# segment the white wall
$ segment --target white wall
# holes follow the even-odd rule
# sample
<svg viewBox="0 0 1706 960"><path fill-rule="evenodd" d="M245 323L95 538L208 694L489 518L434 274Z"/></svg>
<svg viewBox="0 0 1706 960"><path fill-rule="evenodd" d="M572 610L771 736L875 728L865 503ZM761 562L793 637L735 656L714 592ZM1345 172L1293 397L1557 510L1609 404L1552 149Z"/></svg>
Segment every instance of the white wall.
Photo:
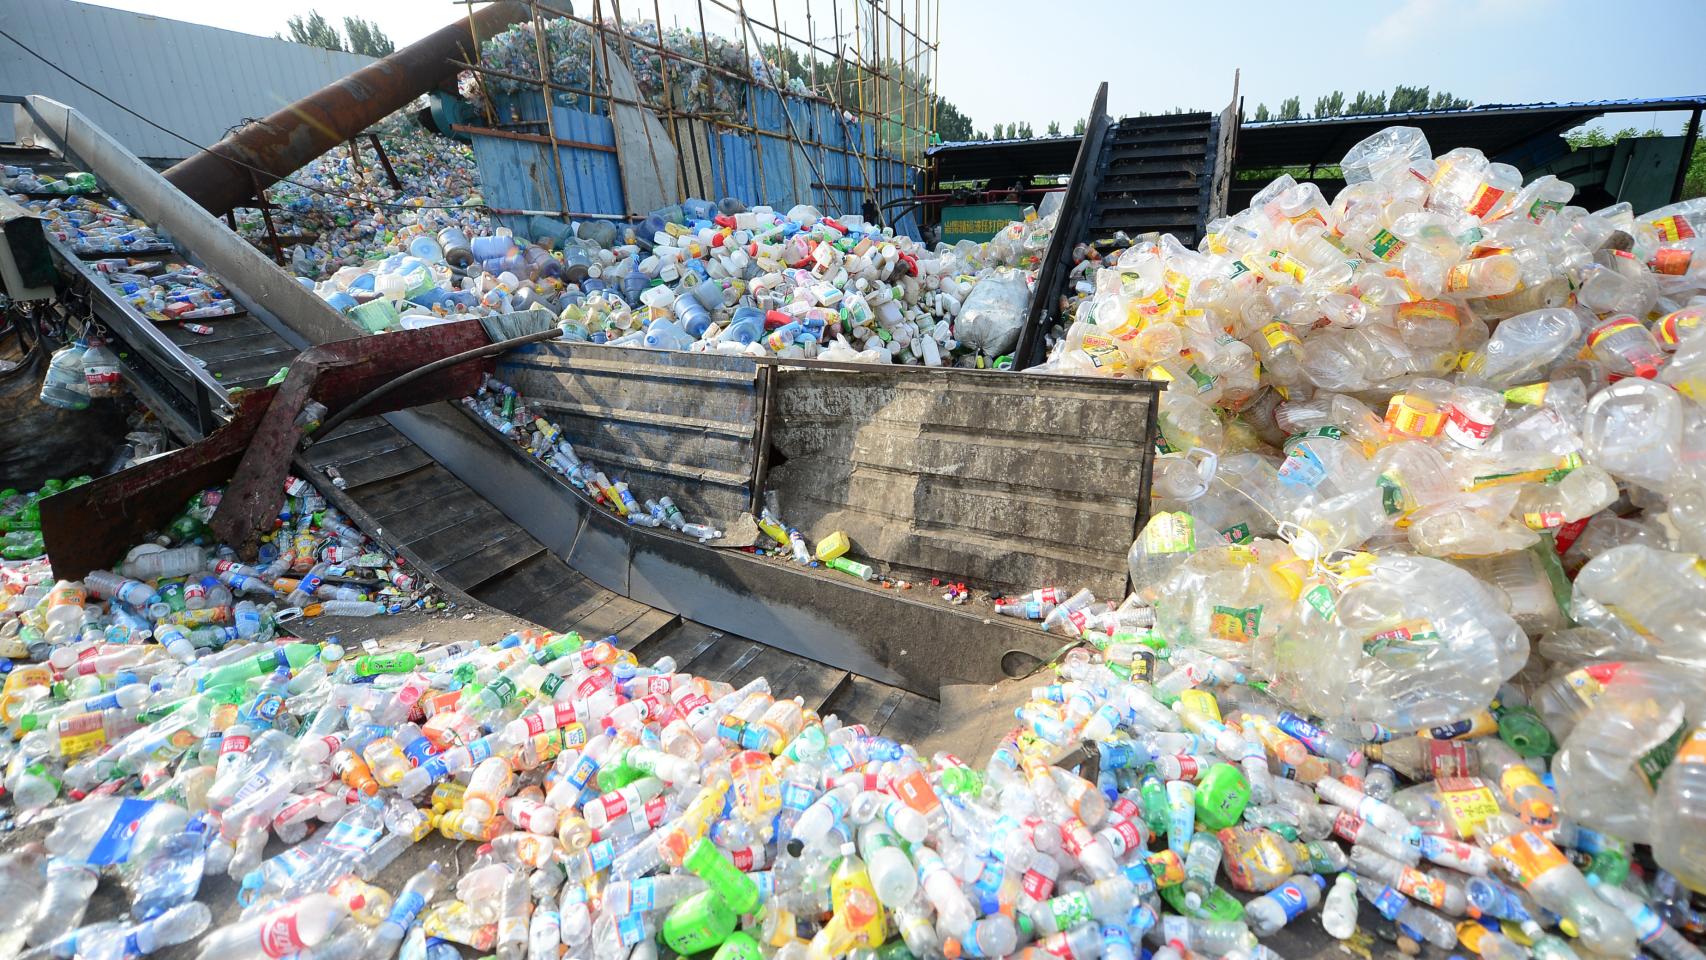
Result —
<svg viewBox="0 0 1706 960"><path fill-rule="evenodd" d="M63 0L0 0L0 29L62 69L139 114L203 146L211 145L246 118L260 118L372 62L371 58L146 15ZM43 94L78 109L141 158L180 159L197 149L110 104L0 36L0 94ZM12 140L12 106L0 103L0 142Z"/></svg>

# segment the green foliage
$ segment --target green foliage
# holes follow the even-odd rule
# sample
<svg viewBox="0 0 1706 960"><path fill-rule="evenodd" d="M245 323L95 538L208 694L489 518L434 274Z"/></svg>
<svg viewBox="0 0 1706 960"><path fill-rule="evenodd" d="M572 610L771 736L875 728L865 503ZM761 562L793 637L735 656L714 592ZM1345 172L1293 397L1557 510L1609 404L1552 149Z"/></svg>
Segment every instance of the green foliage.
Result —
<svg viewBox="0 0 1706 960"><path fill-rule="evenodd" d="M1628 139L1665 136L1662 130L1652 128L1640 133L1632 126L1609 134L1602 130L1596 129L1579 130L1563 135L1571 150L1612 145L1621 140Z"/></svg>
<svg viewBox="0 0 1706 960"><path fill-rule="evenodd" d="M1061 136L1061 127L1059 121L1051 121L1046 128L1046 135L1050 137Z"/></svg>
<svg viewBox="0 0 1706 960"><path fill-rule="evenodd" d="M1276 119L1281 120L1295 120L1301 117L1301 106L1299 97L1294 96L1282 101Z"/></svg>
<svg viewBox="0 0 1706 960"><path fill-rule="evenodd" d="M1082 136L1086 133L1087 127L1087 122L1085 118L1079 118L1075 123L1073 130L1074 135Z"/></svg>
<svg viewBox="0 0 1706 960"><path fill-rule="evenodd" d="M1386 96L1385 90L1374 95L1360 90L1345 111L1345 115L1355 116L1387 113Z"/></svg>
<svg viewBox="0 0 1706 960"><path fill-rule="evenodd" d="M1335 91L1329 95L1318 97L1315 103L1313 116L1319 118L1343 116L1344 110L1344 94L1340 91Z"/></svg>
<svg viewBox="0 0 1706 960"><path fill-rule="evenodd" d="M1265 103L1259 103L1256 108L1253 118L1255 122L1263 122L1272 119L1272 115L1269 109Z"/></svg>
<svg viewBox="0 0 1706 960"><path fill-rule="evenodd" d="M347 16L343 18L344 32L348 39L347 44L336 28L316 10L310 10L307 16L293 15L287 19L288 36L275 33L275 38L341 52L351 52L380 59L394 52L396 46L374 22L359 17Z"/></svg>
<svg viewBox="0 0 1706 960"><path fill-rule="evenodd" d="M348 38L350 52L381 59L395 51L395 45L374 22L366 20L360 17L346 16L343 20L345 34Z"/></svg>
<svg viewBox="0 0 1706 960"><path fill-rule="evenodd" d="M342 39L335 28L317 10L311 10L305 18L300 15L292 15L287 20L288 37L281 36L277 38L335 51L347 51Z"/></svg>
<svg viewBox="0 0 1706 960"><path fill-rule="evenodd" d="M1034 135L1030 122L1023 122L1018 127L1016 136L1021 139L1032 139Z"/></svg>
<svg viewBox="0 0 1706 960"><path fill-rule="evenodd" d="M935 96L935 130L941 141L950 142L982 138L975 137L971 120L953 104L939 96Z"/></svg>

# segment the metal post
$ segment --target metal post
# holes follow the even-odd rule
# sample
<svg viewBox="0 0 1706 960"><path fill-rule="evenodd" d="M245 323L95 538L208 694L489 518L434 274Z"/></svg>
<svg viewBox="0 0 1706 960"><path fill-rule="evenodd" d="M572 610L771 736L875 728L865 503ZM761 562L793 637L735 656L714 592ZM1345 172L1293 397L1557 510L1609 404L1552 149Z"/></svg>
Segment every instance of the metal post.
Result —
<svg viewBox="0 0 1706 960"><path fill-rule="evenodd" d="M1670 195L1670 203L1680 201L1700 131L1703 108L1696 106L1692 112L1685 132L1683 148L1677 172Z"/></svg>
<svg viewBox="0 0 1706 960"><path fill-rule="evenodd" d="M382 168L394 190L402 190L402 185L376 133L369 133L368 138L378 158Z"/></svg>
<svg viewBox="0 0 1706 960"><path fill-rule="evenodd" d="M549 151L559 195L559 211L566 215L570 208L567 198L566 182L563 174L554 121L555 96L550 77L550 62L545 42L543 25L538 5L530 0L529 11L535 34L536 54L541 84L546 128L551 141Z"/></svg>
<svg viewBox="0 0 1706 960"><path fill-rule="evenodd" d="M271 204L261 184L258 176L251 169L248 174L253 185L258 207L261 212L269 240L273 250L273 259L282 266L285 262L282 251L282 247L270 212Z"/></svg>

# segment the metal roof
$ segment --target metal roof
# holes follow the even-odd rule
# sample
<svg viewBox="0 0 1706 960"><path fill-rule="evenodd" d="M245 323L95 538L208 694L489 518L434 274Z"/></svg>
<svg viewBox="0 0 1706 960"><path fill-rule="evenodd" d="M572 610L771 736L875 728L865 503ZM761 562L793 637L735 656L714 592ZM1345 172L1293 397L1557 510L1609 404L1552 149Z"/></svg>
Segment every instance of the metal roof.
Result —
<svg viewBox="0 0 1706 960"><path fill-rule="evenodd" d="M204 145L216 142L233 126L250 117L264 117L374 61L369 57L67 0L32 0L15 3L0 2L0 28L54 65L160 126ZM77 109L140 158L178 159L195 152L195 148L103 99L5 39L0 37L0 93L18 95L42 94ZM14 139L12 108L0 108L0 142Z"/></svg>
<svg viewBox="0 0 1706 960"><path fill-rule="evenodd" d="M970 141L943 143L929 148L925 154L935 162L938 180L965 180L1022 175L1070 174L1082 138L1078 134L1054 137L985 141Z"/></svg>
<svg viewBox="0 0 1706 960"><path fill-rule="evenodd" d="M1342 117L1245 122L1239 135L1237 163L1243 168L1337 163L1353 145L1381 129L1396 124L1419 127L1437 151L1463 146L1477 147L1490 156L1499 156L1545 134L1560 134L1604 114L1706 109L1706 94L1676 97L1521 104L1485 104L1468 108Z"/></svg>

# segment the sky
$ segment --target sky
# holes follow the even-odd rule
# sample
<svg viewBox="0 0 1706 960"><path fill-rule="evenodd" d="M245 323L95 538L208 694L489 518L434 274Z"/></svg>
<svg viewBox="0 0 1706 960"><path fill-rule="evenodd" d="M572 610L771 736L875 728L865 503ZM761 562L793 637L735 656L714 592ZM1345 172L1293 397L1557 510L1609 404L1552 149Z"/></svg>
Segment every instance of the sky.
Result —
<svg viewBox="0 0 1706 960"><path fill-rule="evenodd" d="M1623 4L1594 0L1397 0L1375 5L1337 0L1290 6L1263 1L1090 3L1083 0L901 0L908 11L939 2L938 91L986 130L997 123L1029 122L1039 134L1055 119L1066 129L1089 109L1098 81L1109 81L1109 113L1159 112L1176 107L1219 110L1232 99L1235 70L1248 117L1260 101L1275 109L1286 96L1301 96L1306 115L1317 96L1341 89L1349 100L1360 89L1390 91L1395 84L1424 85L1484 104L1640 98L1706 93L1706 61L1690 48L1706 31L1706 1L1652 0ZM283 32L287 16L317 8L336 24L352 12L374 21L400 46L427 34L463 12L463 6L439 0L273 0L264 4L220 0L98 0L98 4L264 35ZM624 16L650 15L654 1L664 21L697 26L698 5L690 0L627 0ZM1677 115L1634 114L1612 119L1610 125L1681 129ZM806 34L805 0L772 0L782 11L783 28ZM710 30L738 37L738 21L704 0ZM831 0L814 0L812 30L820 39L834 32L825 15ZM772 4L748 0L752 16L768 15ZM584 0L574 8L584 16L592 5ZM854 0L840 0L844 14Z"/></svg>

